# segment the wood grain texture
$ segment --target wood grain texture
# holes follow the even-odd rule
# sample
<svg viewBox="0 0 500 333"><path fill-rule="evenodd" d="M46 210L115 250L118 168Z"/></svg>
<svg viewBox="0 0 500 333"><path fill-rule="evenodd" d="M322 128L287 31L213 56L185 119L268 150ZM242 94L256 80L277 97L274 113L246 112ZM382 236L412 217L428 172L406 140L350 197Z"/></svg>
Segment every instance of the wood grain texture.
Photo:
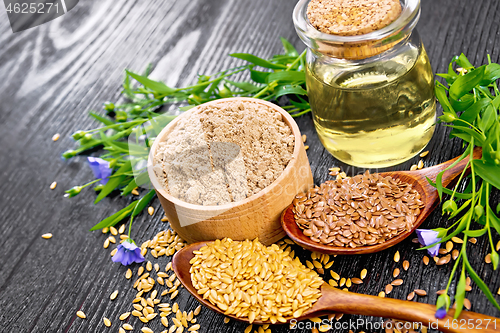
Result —
<svg viewBox="0 0 500 333"><path fill-rule="evenodd" d="M119 98L124 67L141 72L149 61L155 65L153 75L174 86L193 83L198 73L210 73L244 62L226 56L232 52L251 52L265 58L282 50L278 39L281 35L303 50L292 24L291 16L295 0L202 0L184 1L162 0L139 1L83 0L67 14L49 23L15 34L10 30L5 9L0 8L0 197L0 320L2 332L107 332L101 317L109 317L113 321L112 331L117 332L119 315L128 310L135 293L124 276L126 268L110 262L109 250L101 248L105 238L100 232L87 232L96 222L125 206L132 198L111 197L94 206L92 189L72 199L63 198L64 189L90 181L93 177L83 155L63 162L59 154L73 146L71 132L96 126L86 113L91 109L100 110L102 102ZM464 0L423 0L421 18L417 27L425 45L434 71L444 72L451 57L463 51L476 66L485 63L487 53L497 63L500 59L499 21L500 2L493 0L468 1ZM423 265L421 251L415 251L416 245L407 239L396 247L376 254L356 257L336 257L332 269L345 277L358 276L363 268L369 270L363 284L354 286L349 290L375 295L392 279L391 272L405 260L410 262L409 270L400 274L406 283L395 288L389 297L403 299L415 288L425 289L429 296L417 297L418 301L434 304L437 290L444 288L452 266ZM350 174L358 173L358 169L342 165L326 152L316 136L310 114L297 119L300 130L307 135L308 154L316 185L328 179L328 167L341 166ZM462 153L459 140L448 140L448 128L439 125L428 147L431 152L424 160L425 167L440 163ZM469 259L479 275L495 292L500 285L500 275L483 261L489 246L484 238L469 247ZM166 226L160 220L163 214L158 202L154 200L155 215L139 215L134 225L133 237L139 243L152 237ZM223 317L204 308L198 318L202 332L242 332L246 325L234 322L223 324ZM473 311L499 317L500 313L490 304L476 285L466 296L471 300ZM190 311L199 304L182 289L177 299L181 308ZM446 225L448 221L435 211L422 226L428 228ZM382 319L345 315L340 322L362 318L378 323ZM388 170L408 170L417 158ZM307 251L293 247L302 260L311 258ZM109 295L116 289L121 290L118 299L110 302ZM75 312L80 309L88 315L86 320L77 319ZM161 324L157 321L149 326L156 332L161 332ZM396 249L402 254L400 263L392 261ZM272 332L288 332L288 326L276 326ZM138 330L142 325L135 317L128 320ZM53 232L53 239L45 240L40 237L45 232ZM59 141L51 142L54 133L62 133ZM159 262L163 268L170 258L162 257ZM497 190L491 198L493 202L500 202ZM58 182L57 188L51 191L48 186L54 181ZM374 332L361 324L356 330Z"/></svg>

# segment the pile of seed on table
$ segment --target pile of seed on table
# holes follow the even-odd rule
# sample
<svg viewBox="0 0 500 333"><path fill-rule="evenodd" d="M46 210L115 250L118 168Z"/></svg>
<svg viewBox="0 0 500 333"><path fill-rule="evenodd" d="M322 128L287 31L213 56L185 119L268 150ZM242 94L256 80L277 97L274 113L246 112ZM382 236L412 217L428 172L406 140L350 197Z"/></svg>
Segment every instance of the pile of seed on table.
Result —
<svg viewBox="0 0 500 333"><path fill-rule="evenodd" d="M256 320L274 323L280 322L285 323L287 317L300 317L303 312L311 307L321 295L320 287L324 282L315 271L304 266L298 258L294 259L275 244L267 247L256 240L236 241L226 238L212 242L194 252L195 256L190 262L191 266L190 270L192 282L199 294L223 311L227 315L248 318L250 324Z"/></svg>
<svg viewBox="0 0 500 333"><path fill-rule="evenodd" d="M409 184L390 177L383 177L378 174L370 174L367 170L364 174L344 179L338 178L324 183L311 189L306 193L297 195L293 202L293 210L296 223L312 241L328 245L352 248L382 243L406 230L411 230L423 206L419 193Z"/></svg>

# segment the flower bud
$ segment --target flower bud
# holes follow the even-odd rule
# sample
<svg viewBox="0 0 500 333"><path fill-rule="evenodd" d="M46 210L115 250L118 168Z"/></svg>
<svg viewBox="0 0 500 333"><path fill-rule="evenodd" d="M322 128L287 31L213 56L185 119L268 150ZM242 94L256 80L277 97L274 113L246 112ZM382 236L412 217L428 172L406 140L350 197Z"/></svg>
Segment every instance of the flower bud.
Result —
<svg viewBox="0 0 500 333"><path fill-rule="evenodd" d="M75 196L79 194L83 188L82 186L75 186L70 189L64 192L68 193L70 198Z"/></svg>
<svg viewBox="0 0 500 333"><path fill-rule="evenodd" d="M115 119L118 121L127 121L128 117L127 113L123 111L116 111Z"/></svg>
<svg viewBox="0 0 500 333"><path fill-rule="evenodd" d="M444 113L443 115L438 118L444 122L452 122L456 120L457 119L456 116L451 113Z"/></svg>
<svg viewBox="0 0 500 333"><path fill-rule="evenodd" d="M76 156L76 151L72 150L69 150L65 151L62 155L62 156L64 159L68 159L73 157Z"/></svg>
<svg viewBox="0 0 500 333"><path fill-rule="evenodd" d="M77 131L72 134L72 138L75 140L78 140L82 138L86 133L85 131L80 130L78 131Z"/></svg>
<svg viewBox="0 0 500 333"><path fill-rule="evenodd" d="M458 208L457 209L457 204L452 200L447 200L447 201L443 203L442 210L443 214L447 213L448 214L452 214L456 212Z"/></svg>
<svg viewBox="0 0 500 333"><path fill-rule="evenodd" d="M484 213L484 209L482 205L477 205L476 207L475 205L474 211L475 215L475 219L477 220L482 217Z"/></svg>
<svg viewBox="0 0 500 333"><path fill-rule="evenodd" d="M106 102L105 104L104 102L104 109L107 111L114 111L115 107L114 103L110 102Z"/></svg>

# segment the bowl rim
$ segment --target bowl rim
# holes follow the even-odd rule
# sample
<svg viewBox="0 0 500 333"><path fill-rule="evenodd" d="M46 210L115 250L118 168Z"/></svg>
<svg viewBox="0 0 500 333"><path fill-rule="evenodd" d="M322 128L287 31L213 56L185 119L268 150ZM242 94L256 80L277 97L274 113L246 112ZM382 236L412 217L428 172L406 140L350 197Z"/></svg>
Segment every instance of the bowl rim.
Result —
<svg viewBox="0 0 500 333"><path fill-rule="evenodd" d="M210 101L196 106L176 117L175 119L165 126L155 139L149 153L147 167L149 177L156 192L170 202L184 208L196 211L201 211L216 212L222 210L227 210L239 206L245 205L257 199L266 195L278 186L285 177L290 173L292 168L297 162L297 158L303 145L300 129L289 113L279 106L273 103L260 99L248 97L231 97ZM225 102L231 102L234 101L249 102L262 104L269 107L282 115L284 121L291 129L294 136L294 147L291 160L277 179L276 179L269 185L257 193L250 196L242 200L215 206L207 206L188 203L177 198L171 195L161 186L153 169L153 157L158 148L159 143L163 141L164 137L169 134L171 130L175 127L182 117L198 110L202 107L209 106Z"/></svg>

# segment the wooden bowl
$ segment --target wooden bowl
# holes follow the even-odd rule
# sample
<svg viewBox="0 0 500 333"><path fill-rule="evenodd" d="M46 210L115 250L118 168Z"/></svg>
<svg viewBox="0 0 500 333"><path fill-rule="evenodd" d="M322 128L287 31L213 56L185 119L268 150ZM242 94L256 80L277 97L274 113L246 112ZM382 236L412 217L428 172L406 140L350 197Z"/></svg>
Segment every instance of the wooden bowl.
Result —
<svg viewBox="0 0 500 333"><path fill-rule="evenodd" d="M156 138L149 154L148 169L149 176L172 228L181 238L190 243L224 238L228 237L234 240L241 240L258 238L263 244L270 244L284 237L285 233L280 224L280 216L283 210L290 204L297 193L305 192L314 185L311 171L298 126L290 115L277 105L258 99L237 97L218 100L202 104L206 106L215 105L222 102L235 101L258 103L269 107L282 115L284 122L291 128L295 141L292 159L279 177L270 185L259 192L243 200L218 206L204 206L184 202L168 193L161 184L153 169L153 160L159 145L172 131L182 117L199 109L198 106L186 112L167 125ZM188 224L184 221L196 221L196 223ZM180 218L183 222L181 226Z"/></svg>

